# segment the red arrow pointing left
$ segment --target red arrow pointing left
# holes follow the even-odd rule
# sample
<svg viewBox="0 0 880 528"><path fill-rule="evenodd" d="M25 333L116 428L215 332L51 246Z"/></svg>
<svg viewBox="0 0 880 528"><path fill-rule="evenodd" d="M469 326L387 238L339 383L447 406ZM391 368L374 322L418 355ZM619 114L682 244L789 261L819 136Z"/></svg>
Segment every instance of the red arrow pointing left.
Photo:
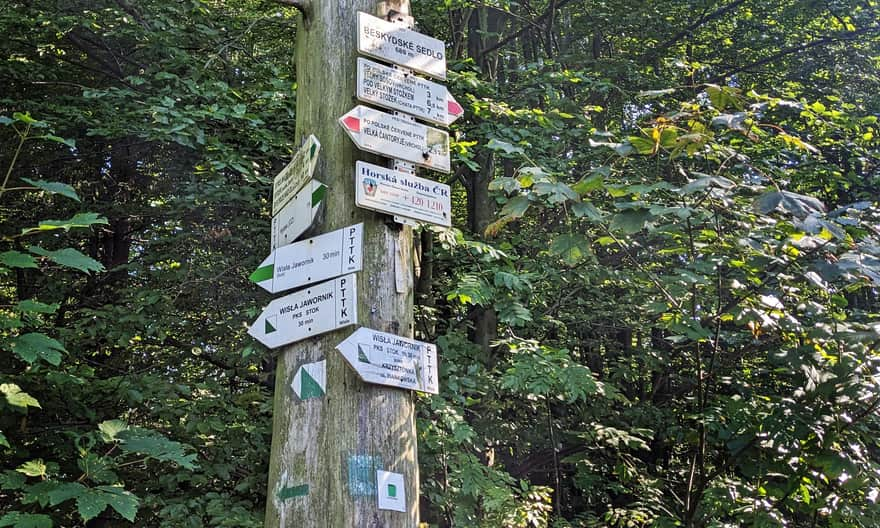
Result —
<svg viewBox="0 0 880 528"><path fill-rule="evenodd" d="M342 122L346 128L353 132L360 133L360 119L353 116L347 116L342 119Z"/></svg>

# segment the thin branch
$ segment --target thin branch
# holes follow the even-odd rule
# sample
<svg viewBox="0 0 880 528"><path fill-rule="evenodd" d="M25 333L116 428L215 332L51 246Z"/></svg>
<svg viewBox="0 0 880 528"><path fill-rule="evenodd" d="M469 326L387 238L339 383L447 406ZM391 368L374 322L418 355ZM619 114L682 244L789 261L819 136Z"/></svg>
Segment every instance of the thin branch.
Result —
<svg viewBox="0 0 880 528"><path fill-rule="evenodd" d="M554 14L556 11L573 0L561 0L555 4L555 9L553 6L536 19L530 24L524 26L519 30L501 40L495 44L481 51L484 55L494 51L514 40L530 29L535 25L540 23Z"/></svg>
<svg viewBox="0 0 880 528"><path fill-rule="evenodd" d="M687 36L700 27L707 23L722 17L740 6L746 0L735 0L735 1L712 12L701 17L691 24L677 33L662 44L655 47L650 50L646 56L652 59L681 39Z"/></svg>
<svg viewBox="0 0 880 528"><path fill-rule="evenodd" d="M870 26L868 27L832 36L829 36L800 45L786 48L768 57L734 69L714 77L709 82L717 83L722 81L728 77L749 70L775 62L777 60L789 55L821 46L853 40L857 37L866 34L872 34L880 32L880 26Z"/></svg>

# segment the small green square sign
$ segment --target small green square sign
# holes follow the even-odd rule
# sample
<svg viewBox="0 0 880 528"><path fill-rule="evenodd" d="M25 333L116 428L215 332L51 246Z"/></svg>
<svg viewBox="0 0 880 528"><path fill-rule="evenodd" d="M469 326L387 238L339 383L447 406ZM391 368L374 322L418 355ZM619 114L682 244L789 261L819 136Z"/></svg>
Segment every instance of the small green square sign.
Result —
<svg viewBox="0 0 880 528"><path fill-rule="evenodd" d="M393 484L388 484L387 487L387 493L388 497L392 498L396 498L397 494L397 489L395 485Z"/></svg>

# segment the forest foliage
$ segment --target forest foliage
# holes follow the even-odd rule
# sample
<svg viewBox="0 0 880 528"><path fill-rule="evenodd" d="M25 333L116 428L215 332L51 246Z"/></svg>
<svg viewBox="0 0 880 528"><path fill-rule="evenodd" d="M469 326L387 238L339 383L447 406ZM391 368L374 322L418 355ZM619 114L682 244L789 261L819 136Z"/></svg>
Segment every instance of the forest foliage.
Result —
<svg viewBox="0 0 880 528"><path fill-rule="evenodd" d="M514 1L424 0L412 5L420 30L448 42L449 88L467 112L453 127L454 228L422 228L417 243L416 338L439 344L442 393L419 398L418 422L422 521L436 527L872 527L880 525L880 377L880 207L880 8L875 1ZM271 179L294 153L296 10L270 0L7 1L0 6L0 146L0 393L0 527L107 526L261 526L266 495L274 358L245 334L265 299L246 278L266 255Z"/></svg>

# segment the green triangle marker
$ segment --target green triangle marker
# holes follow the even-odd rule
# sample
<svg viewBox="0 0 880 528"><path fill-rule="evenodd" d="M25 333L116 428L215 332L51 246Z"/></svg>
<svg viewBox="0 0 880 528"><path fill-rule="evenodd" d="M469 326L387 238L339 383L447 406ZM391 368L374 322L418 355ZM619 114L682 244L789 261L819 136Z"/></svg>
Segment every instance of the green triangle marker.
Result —
<svg viewBox="0 0 880 528"><path fill-rule="evenodd" d="M358 347L358 361L369 364L370 362L367 356L362 349L360 345Z"/></svg>
<svg viewBox="0 0 880 528"><path fill-rule="evenodd" d="M272 279L274 275L274 264L269 264L271 265L263 266L258 268L250 275L249 280L255 283L263 282L263 281Z"/></svg>
<svg viewBox="0 0 880 528"><path fill-rule="evenodd" d="M267 319L265 322L265 334L268 334L276 331L276 328L271 325Z"/></svg>
<svg viewBox="0 0 880 528"><path fill-rule="evenodd" d="M324 391L315 379L303 368L301 371L301 379L300 398L304 400L311 398L319 398L324 395Z"/></svg>
<svg viewBox="0 0 880 528"><path fill-rule="evenodd" d="M313 191L311 198L311 203L313 208L317 206L323 199L326 193L327 187L323 184Z"/></svg>
<svg viewBox="0 0 880 528"><path fill-rule="evenodd" d="M317 144L313 143L312 144L310 149L309 158L313 158L315 155L317 148Z"/></svg>

